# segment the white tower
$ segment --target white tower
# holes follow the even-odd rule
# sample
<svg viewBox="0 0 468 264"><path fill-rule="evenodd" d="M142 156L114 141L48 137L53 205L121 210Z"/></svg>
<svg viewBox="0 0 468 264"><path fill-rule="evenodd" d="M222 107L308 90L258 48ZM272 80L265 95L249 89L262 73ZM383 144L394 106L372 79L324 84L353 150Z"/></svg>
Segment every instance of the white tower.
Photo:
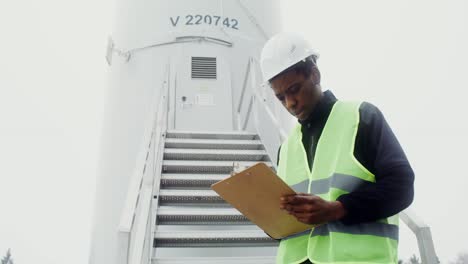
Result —
<svg viewBox="0 0 468 264"><path fill-rule="evenodd" d="M253 225L233 208L228 208L219 197L209 190L210 184L229 176L234 164L249 166L261 161L275 168L277 150L293 120L279 104L270 89L262 85L258 59L264 43L272 35L280 31L279 0L152 0L118 0L115 29L109 40L107 59L109 63L109 81L98 176L90 260L90 264L209 263L273 263L277 243ZM437 263L429 227L407 210L399 215L417 236L423 263Z"/></svg>
<svg viewBox="0 0 468 264"><path fill-rule="evenodd" d="M147 219L140 220L141 214L148 215L146 202L153 198L154 174L148 175L148 167L158 169L157 162L149 164L148 160L157 160L157 153L151 156L151 146L158 153L158 138L169 130L226 132L231 131L247 131L259 133L254 120L263 120L261 114L254 114L260 102L256 99L254 86L260 87L261 80L257 61L263 44L273 34L278 32L280 24L279 2L270 0L243 1L239 0L176 0L166 1L120 0L117 4L117 13L115 27L110 39L107 57L109 64L109 84L102 140L100 168L98 177L90 262L94 264L111 263L130 263L132 258L146 253L135 253L134 244L143 243L138 241L139 234L143 233L147 245L152 228L138 226L138 221L148 223ZM277 133L264 133L268 152L274 156L280 141ZM278 121L269 120L268 125L276 128ZM262 113L271 116L274 111L270 110ZM271 128L263 126L266 132ZM150 211L148 218L152 220Z"/></svg>

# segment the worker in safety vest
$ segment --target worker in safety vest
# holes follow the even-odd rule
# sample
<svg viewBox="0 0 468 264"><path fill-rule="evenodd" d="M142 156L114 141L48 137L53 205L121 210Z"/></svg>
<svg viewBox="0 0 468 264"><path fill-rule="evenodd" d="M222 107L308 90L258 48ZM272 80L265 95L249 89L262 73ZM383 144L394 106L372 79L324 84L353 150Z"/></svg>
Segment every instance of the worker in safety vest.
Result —
<svg viewBox="0 0 468 264"><path fill-rule="evenodd" d="M278 205L303 223L320 225L311 230L282 239L278 248L277 263L397 263L398 232L398 213L410 205L413 199L413 189L414 173L400 145L380 110L375 106L366 102L351 102L338 100L330 90L323 92L320 83L321 76L317 64L318 54L303 37L292 33L279 33L266 42L261 55L261 67L264 80L269 83L278 99L289 112L298 119L298 124L292 129L280 148L278 155L278 175L299 194L282 197Z"/></svg>

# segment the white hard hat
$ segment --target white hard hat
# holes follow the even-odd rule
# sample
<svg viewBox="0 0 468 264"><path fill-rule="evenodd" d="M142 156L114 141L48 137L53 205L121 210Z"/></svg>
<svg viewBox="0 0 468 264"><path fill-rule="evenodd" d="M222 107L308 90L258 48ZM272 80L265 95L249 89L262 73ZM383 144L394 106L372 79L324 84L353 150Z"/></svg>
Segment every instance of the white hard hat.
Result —
<svg viewBox="0 0 468 264"><path fill-rule="evenodd" d="M319 57L319 53L313 49L308 41L298 34L287 32L283 32L275 35L267 41L262 50L260 62L264 81L267 82L278 74L302 60L310 56Z"/></svg>

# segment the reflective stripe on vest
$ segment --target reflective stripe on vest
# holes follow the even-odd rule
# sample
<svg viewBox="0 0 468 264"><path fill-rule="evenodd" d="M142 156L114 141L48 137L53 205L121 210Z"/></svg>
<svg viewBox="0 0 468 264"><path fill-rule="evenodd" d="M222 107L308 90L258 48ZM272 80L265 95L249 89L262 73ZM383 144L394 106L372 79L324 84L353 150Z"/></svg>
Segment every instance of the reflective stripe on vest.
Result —
<svg viewBox="0 0 468 264"><path fill-rule="evenodd" d="M354 143L359 123L359 109L360 103L337 101L333 107L317 144L315 156L311 172L309 168L307 158L302 142L301 126L297 125L291 132L281 148L278 170L278 175L297 192L311 193L329 201L336 200L339 196L353 191L363 185L375 184L375 176L366 169L354 156ZM355 263L397 263L398 229L398 215L378 221L353 225L345 225L339 221L330 222L307 231L289 236L281 241L278 251L277 263L299 263L309 258L314 263L334 263L338 262Z"/></svg>
<svg viewBox="0 0 468 264"><path fill-rule="evenodd" d="M309 182L310 182L309 180L305 180L301 182L290 186L296 193L308 193Z"/></svg>
<svg viewBox="0 0 468 264"><path fill-rule="evenodd" d="M321 194L328 193L331 188L337 188L345 191L350 192L354 191L359 186L369 182L355 176L337 173L334 173L331 177L323 179L317 180L312 181L311 188L311 193L316 194Z"/></svg>
<svg viewBox="0 0 468 264"><path fill-rule="evenodd" d="M316 236L328 236L332 232L336 232L349 234L364 235L370 235L384 237L396 240L399 238L399 233L398 226L390 224L375 222L364 223L352 225L345 225L339 221L335 221L317 227L313 229L312 234L310 229L284 238L283 240L289 239L297 237L304 235L310 234L311 237Z"/></svg>
<svg viewBox="0 0 468 264"><path fill-rule="evenodd" d="M389 238L391 239L398 240L398 236L399 234L397 225L375 222L364 223L352 225L345 225L337 220L336 222L332 222L316 227L311 234L311 236L328 236L332 232L336 232L349 234L362 235L370 235Z"/></svg>

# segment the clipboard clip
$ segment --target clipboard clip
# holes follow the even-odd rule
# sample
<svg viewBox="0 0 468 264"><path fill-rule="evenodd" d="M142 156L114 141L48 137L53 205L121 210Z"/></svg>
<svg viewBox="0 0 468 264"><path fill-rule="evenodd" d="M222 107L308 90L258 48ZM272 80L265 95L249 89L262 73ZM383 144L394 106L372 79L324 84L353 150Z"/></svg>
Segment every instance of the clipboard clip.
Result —
<svg viewBox="0 0 468 264"><path fill-rule="evenodd" d="M239 162L233 162L232 170L231 175L232 176L241 172L250 167L246 166L242 166Z"/></svg>
<svg viewBox="0 0 468 264"><path fill-rule="evenodd" d="M241 167L239 162L233 162L232 170L231 172L231 176L232 176L240 172L241 172Z"/></svg>

